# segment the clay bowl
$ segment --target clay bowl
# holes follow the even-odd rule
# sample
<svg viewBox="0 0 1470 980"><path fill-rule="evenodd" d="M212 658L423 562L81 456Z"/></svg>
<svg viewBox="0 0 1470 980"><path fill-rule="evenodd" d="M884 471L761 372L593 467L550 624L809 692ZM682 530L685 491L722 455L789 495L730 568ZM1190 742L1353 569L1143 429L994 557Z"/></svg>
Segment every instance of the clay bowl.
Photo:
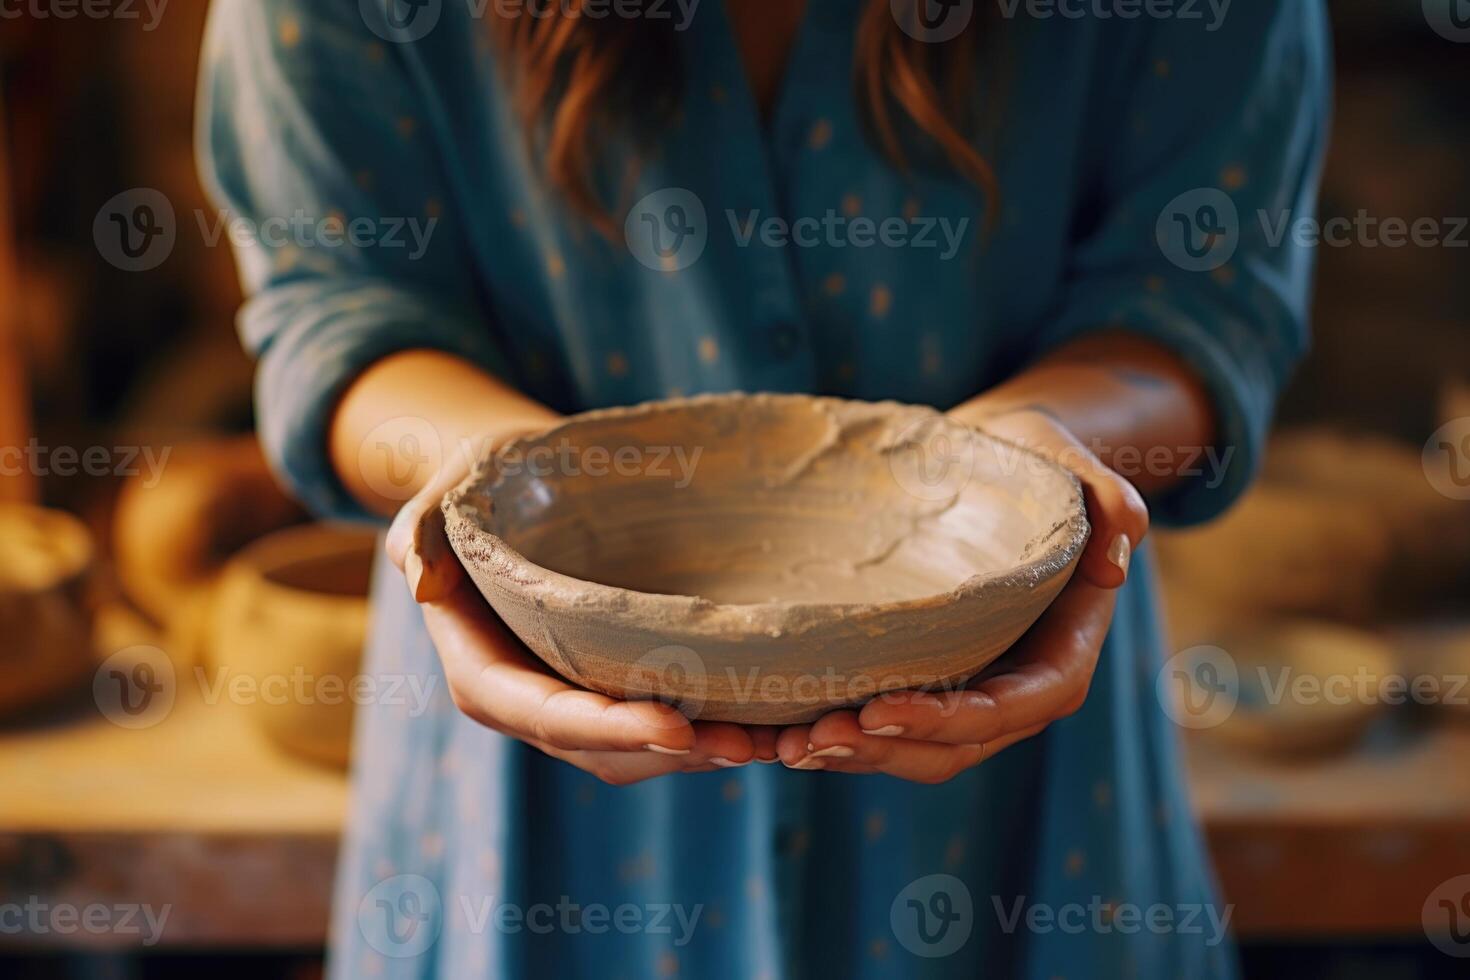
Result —
<svg viewBox="0 0 1470 980"><path fill-rule="evenodd" d="M505 446L444 499L445 525L454 550L489 603L526 645L569 681L616 697L667 700L696 718L770 724L801 723L886 690L961 684L999 656L1030 626L1068 581L1089 533L1080 486L1066 469L923 408L785 395L724 395L591 412Z"/></svg>
<svg viewBox="0 0 1470 980"><path fill-rule="evenodd" d="M95 555L91 534L83 523L67 513L16 503L0 503L0 714L27 709L64 691L95 669L92 635L93 611L89 590Z"/></svg>
<svg viewBox="0 0 1470 980"><path fill-rule="evenodd" d="M1264 756L1289 757L1325 755L1351 747L1385 706L1380 687L1385 678L1399 672L1391 649L1370 632L1331 623L1308 620L1279 620L1234 632L1221 645L1230 655L1238 674L1238 703L1225 721L1208 732L1220 740Z"/></svg>
<svg viewBox="0 0 1470 980"><path fill-rule="evenodd" d="M354 712L353 683L359 673L368 616L367 592L377 542L373 533L318 525L309 525L275 532L251 544L228 562L214 597L208 660L222 676L213 678L220 690L229 691L231 679L243 675L253 682L244 704L257 728L280 747L294 755L344 768L348 761Z"/></svg>

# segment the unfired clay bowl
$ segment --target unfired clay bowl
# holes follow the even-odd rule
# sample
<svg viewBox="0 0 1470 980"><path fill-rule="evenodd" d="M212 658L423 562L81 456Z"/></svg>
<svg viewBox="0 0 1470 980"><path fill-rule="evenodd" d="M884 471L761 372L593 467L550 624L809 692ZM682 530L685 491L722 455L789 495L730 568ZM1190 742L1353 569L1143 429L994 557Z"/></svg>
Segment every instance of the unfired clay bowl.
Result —
<svg viewBox="0 0 1470 980"><path fill-rule="evenodd" d="M261 694L246 702L252 720L276 745L297 756L343 768L348 764L355 702L351 692L359 674L368 618L368 588L377 539L371 532L325 525L307 525L278 531L256 541L229 561L214 596L208 659L227 684L236 676L250 677Z"/></svg>
<svg viewBox="0 0 1470 980"><path fill-rule="evenodd" d="M994 439L925 408L786 395L723 395L591 412L505 446L444 499L446 526L453 548L490 605L529 648L569 681L616 697L665 700L694 718L768 724L802 723L887 690L959 685L1002 654L1028 629L1070 578L1089 533L1080 485L1068 471L1009 443Z"/></svg>

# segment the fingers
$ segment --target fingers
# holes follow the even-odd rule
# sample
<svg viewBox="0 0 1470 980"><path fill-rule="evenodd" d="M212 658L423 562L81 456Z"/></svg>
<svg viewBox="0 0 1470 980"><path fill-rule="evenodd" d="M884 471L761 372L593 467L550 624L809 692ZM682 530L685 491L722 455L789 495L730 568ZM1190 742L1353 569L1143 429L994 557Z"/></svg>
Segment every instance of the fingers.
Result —
<svg viewBox="0 0 1470 980"><path fill-rule="evenodd" d="M1120 587L1126 580L1133 549L1143 540L1149 529L1148 510L1141 495L1134 485L1110 469L1079 444L1077 448L1079 455L1072 455L1071 469L1081 480L1092 532L1078 567L1079 573L1088 581L1101 588L1114 589Z"/></svg>
<svg viewBox="0 0 1470 980"><path fill-rule="evenodd" d="M829 714L810 726L798 726L783 732L780 739L782 759L790 768L860 774L879 773L923 784L939 784L990 759L1011 746L1041 733L1047 726L1041 725L1008 734L1001 738L981 744L954 745L895 737L867 735L861 731L854 712L845 711Z"/></svg>
<svg viewBox="0 0 1470 980"><path fill-rule="evenodd" d="M622 701L573 687L551 673L524 651L464 578L456 589L443 599L422 605L427 628L439 653L455 704L473 719L505 734L567 750L651 751L677 756L690 754L697 737L688 720L673 707L650 701ZM725 745L730 752L751 752L745 745Z"/></svg>
<svg viewBox="0 0 1470 980"><path fill-rule="evenodd" d="M648 751L610 751L568 750L534 740L527 740L529 744L547 754L577 767L611 785L622 786L673 773L708 772L740 767L753 761L753 743L743 726L725 723L701 723L694 726L695 742L687 754L680 756Z"/></svg>
<svg viewBox="0 0 1470 980"><path fill-rule="evenodd" d="M958 745L992 742L1060 720L1079 709L1085 700L1116 604L1116 592L1075 579L1006 657L1003 668L963 690L946 692L898 692L869 701L856 716L859 733L885 733L889 739L930 741Z"/></svg>
<svg viewBox="0 0 1470 980"><path fill-rule="evenodd" d="M1133 484L1116 473L1064 426L1056 416L1044 408L1030 406L986 417L981 424L982 430L1010 439L1070 470L1081 482L1092 532L1079 564L1079 575L1101 588L1118 588L1125 582L1133 549L1142 542L1149 529L1148 511L1141 494Z"/></svg>

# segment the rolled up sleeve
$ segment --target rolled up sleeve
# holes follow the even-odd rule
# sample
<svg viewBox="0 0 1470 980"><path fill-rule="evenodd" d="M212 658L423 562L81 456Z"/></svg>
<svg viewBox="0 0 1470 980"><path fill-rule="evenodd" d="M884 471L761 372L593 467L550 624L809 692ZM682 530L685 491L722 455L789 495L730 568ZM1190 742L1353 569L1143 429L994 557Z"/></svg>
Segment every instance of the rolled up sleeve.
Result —
<svg viewBox="0 0 1470 980"><path fill-rule="evenodd" d="M1217 412L1217 441L1214 447L1181 447L1201 451L1181 485L1150 502L1156 522L1166 526L1202 522L1225 510L1255 477L1279 392L1308 346L1308 312L1315 255L1289 232L1294 223L1315 220L1317 187L1327 134L1331 84L1330 39L1321 0L1264 0L1232 6L1218 30L1209 33L1198 22L1157 21L1132 33L1137 43L1115 53L1132 64L1105 115L1113 124L1095 146L1102 166L1079 225L1060 311L1047 327L1045 350L1095 330L1126 331L1147 337L1178 355L1199 376Z"/></svg>
<svg viewBox="0 0 1470 980"><path fill-rule="evenodd" d="M394 351L434 348L462 356L500 374L505 367L478 302L463 240L427 122L396 48L372 35L351 4L276 0L215 0L204 49L197 134L202 176L235 252L247 300L238 317L242 341L258 360L256 398L258 432L276 474L301 502L320 516L355 520L369 517L340 485L328 458L328 431L339 396L366 367Z"/></svg>

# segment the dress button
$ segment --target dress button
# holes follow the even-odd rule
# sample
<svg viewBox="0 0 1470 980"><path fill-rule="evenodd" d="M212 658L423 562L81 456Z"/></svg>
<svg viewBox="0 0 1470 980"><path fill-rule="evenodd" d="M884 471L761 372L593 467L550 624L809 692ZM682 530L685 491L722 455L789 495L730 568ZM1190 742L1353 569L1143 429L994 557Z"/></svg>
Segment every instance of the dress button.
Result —
<svg viewBox="0 0 1470 980"><path fill-rule="evenodd" d="M800 338L797 329L789 323L782 323L773 328L771 332L771 341L773 349L779 356L788 357L796 352Z"/></svg>

